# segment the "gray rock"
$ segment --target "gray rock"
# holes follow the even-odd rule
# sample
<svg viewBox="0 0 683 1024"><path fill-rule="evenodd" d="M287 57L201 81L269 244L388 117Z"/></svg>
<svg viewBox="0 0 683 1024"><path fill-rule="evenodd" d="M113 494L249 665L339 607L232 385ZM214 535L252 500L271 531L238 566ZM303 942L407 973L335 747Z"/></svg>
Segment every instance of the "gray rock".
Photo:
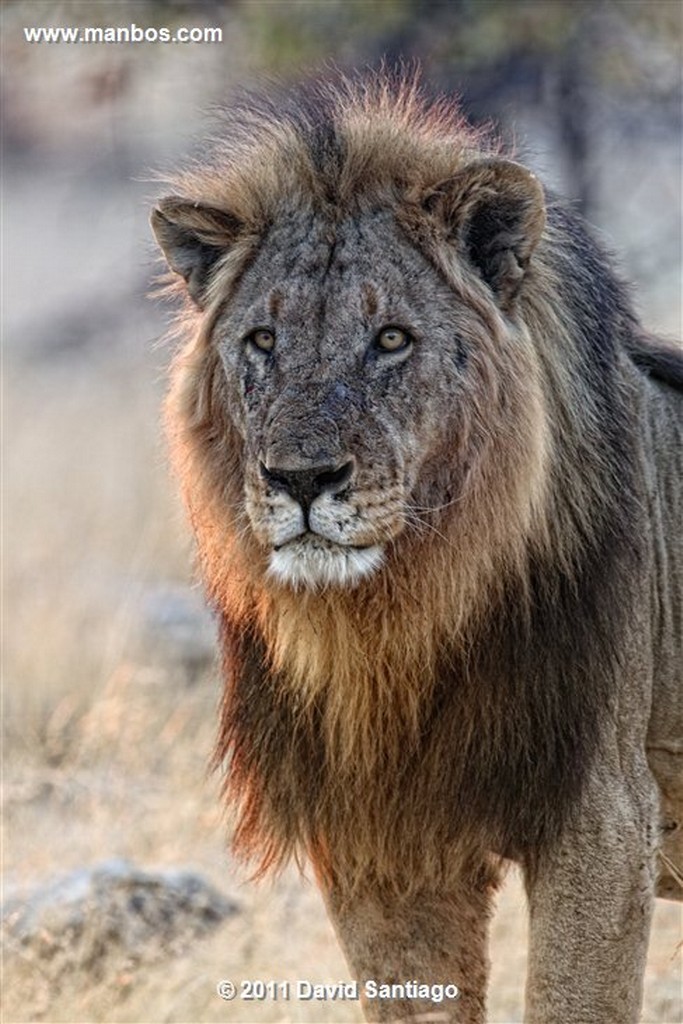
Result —
<svg viewBox="0 0 683 1024"><path fill-rule="evenodd" d="M159 587L147 591L142 597L138 633L138 641L141 650L156 661L171 669L179 669L191 681L215 665L217 647L215 622L199 591L177 585Z"/></svg>
<svg viewBox="0 0 683 1024"><path fill-rule="evenodd" d="M76 969L84 970L97 979L110 971L165 959L180 953L198 939L206 936L239 910L238 905L223 895L198 874L186 870L166 869L154 872L142 870L124 860L112 860L90 868L79 869L23 895L12 896L3 903L1 915L5 949L52 966L55 976Z"/></svg>

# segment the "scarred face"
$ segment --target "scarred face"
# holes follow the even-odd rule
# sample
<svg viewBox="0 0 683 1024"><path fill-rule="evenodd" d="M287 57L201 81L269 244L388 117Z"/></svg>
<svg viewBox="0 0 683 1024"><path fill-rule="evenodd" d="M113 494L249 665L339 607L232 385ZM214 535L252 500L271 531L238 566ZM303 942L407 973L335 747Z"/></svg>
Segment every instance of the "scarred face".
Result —
<svg viewBox="0 0 683 1024"><path fill-rule="evenodd" d="M418 250L408 245L389 212L377 212L333 226L311 215L287 218L272 228L218 321L213 334L230 387L231 415L245 443L244 500L249 521L258 540L269 550L270 573L292 586L351 585L381 565L385 551L415 513L421 470L453 430L467 357L466 342L455 328L454 295Z"/></svg>
<svg viewBox="0 0 683 1024"><path fill-rule="evenodd" d="M220 358L229 419L241 439L242 507L247 527L266 557L270 576L291 587L351 586L381 569L391 546L400 543L405 530L439 530L433 513L459 500L486 449L495 451L496 432L503 436L517 380L529 382L515 334L514 301L544 222L542 191L530 172L507 161L491 160L465 167L443 186L400 209L387 200L332 209L295 200L278 208L252 236L243 258L234 254L247 235L238 217L199 202L169 196L152 214L153 227L172 270L182 276L200 315L211 307L212 327L209 343ZM426 234L414 230L415 202Z"/></svg>

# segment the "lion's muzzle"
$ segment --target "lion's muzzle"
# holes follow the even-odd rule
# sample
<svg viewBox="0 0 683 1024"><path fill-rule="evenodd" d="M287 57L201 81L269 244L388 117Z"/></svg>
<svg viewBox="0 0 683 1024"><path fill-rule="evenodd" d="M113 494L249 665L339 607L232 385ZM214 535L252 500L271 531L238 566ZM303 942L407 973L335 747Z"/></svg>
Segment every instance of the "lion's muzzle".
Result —
<svg viewBox="0 0 683 1024"><path fill-rule="evenodd" d="M344 535L343 524L337 512L331 512L331 507L339 508L342 494L351 486L356 468L355 459L351 458L306 465L302 459L296 467L260 464L260 473L269 490L289 505L290 513L294 512L293 504L297 506L295 515L290 517L285 541L274 545L271 553L269 571L279 581L293 587L317 588L332 585L353 586L363 577L373 572L382 563L382 549L376 545L353 545Z"/></svg>
<svg viewBox="0 0 683 1024"><path fill-rule="evenodd" d="M301 468L268 467L262 462L260 467L263 477L268 485L289 495L301 506L307 523L309 510L313 502L323 494L339 494L350 482L355 468L354 459L349 459L338 464L327 464Z"/></svg>

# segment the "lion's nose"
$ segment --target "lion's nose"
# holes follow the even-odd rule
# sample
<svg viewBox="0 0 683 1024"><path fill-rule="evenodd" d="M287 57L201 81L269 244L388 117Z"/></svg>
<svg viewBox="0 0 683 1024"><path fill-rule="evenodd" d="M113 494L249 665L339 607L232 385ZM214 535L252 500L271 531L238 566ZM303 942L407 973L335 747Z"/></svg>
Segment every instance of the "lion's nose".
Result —
<svg viewBox="0 0 683 1024"><path fill-rule="evenodd" d="M266 481L275 488L285 492L297 501L306 510L318 496L324 493L338 494L350 481L354 467L353 459L339 465L319 465L304 469L268 468L261 462L261 471Z"/></svg>

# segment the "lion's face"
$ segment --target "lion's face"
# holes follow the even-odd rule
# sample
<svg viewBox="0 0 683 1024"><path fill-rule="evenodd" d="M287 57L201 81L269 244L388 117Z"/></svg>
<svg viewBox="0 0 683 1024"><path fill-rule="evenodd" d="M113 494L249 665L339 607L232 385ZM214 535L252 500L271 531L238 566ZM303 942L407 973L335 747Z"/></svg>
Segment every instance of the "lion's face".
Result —
<svg viewBox="0 0 683 1024"><path fill-rule="evenodd" d="M259 543L268 549L270 573L291 586L352 585L381 566L386 548L434 499L424 470L448 445L457 450L459 414L466 392L468 338L455 325L468 322L454 295L423 255L408 242L389 212L370 213L333 227L312 216L295 216L273 227L216 324L214 337L228 382L230 415L244 442L244 500L249 523ZM440 502L456 495L440 493Z"/></svg>
<svg viewBox="0 0 683 1024"><path fill-rule="evenodd" d="M392 544L398 547L408 530L438 532L435 509L454 507L484 463L483 451L508 450L505 474L518 481L517 491L528 491L526 480L542 454L526 454L535 419L532 376L514 313L516 298L546 218L541 186L527 170L506 160L490 159L455 168L447 178L397 200L389 190L363 198L359 184L354 201L307 202L299 186L265 216L245 212L177 196L167 196L153 212L152 225L171 269L182 278L200 316L210 309L210 367L225 374L220 391L233 429L240 437L238 490L247 529L267 556L270 575L292 587L352 586L380 568ZM523 499L516 517L523 522L530 499ZM251 188L245 177L233 198ZM268 189L252 187L260 202Z"/></svg>

